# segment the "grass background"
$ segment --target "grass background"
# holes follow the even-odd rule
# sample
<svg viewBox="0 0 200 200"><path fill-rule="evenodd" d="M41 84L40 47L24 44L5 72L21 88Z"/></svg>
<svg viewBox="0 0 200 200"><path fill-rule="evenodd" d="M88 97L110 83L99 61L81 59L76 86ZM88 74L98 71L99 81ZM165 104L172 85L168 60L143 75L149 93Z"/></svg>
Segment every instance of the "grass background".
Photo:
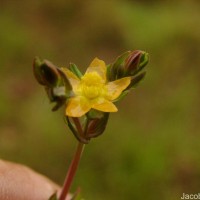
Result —
<svg viewBox="0 0 200 200"><path fill-rule="evenodd" d="M0 73L1 77L0 92L0 158L23 163L48 176L60 184L62 183L76 144L76 140L64 123L63 116L63 109L55 113L50 112L51 108L43 88L34 79L32 71L32 60L37 55L50 60L59 66L67 66L69 62L74 62L84 71L93 58L97 56L109 63L113 61L115 57L128 50L140 49L146 51L150 54L150 60L145 81L119 104L119 112L111 115L108 126L104 134L100 137L91 141L86 147L72 190L73 191L80 185L85 199L90 200L142 199L155 200L179 200L183 193L198 193L200 186L200 138L199 131L200 109L199 105L200 83L199 75L200 71L200 2L196 0L177 0L173 1L145 0L140 1L128 0L90 0L82 1L78 0L70 1L59 0L11 1L1 0L0 13Z"/></svg>

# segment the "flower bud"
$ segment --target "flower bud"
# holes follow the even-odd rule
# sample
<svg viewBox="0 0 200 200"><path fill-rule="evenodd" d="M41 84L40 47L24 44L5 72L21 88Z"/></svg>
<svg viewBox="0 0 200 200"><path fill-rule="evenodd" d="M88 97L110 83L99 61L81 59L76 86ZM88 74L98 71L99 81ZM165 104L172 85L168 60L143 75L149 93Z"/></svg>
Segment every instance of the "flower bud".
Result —
<svg viewBox="0 0 200 200"><path fill-rule="evenodd" d="M38 83L44 86L48 96L50 102L55 102L56 104L52 109L52 111L55 111L63 105L68 97L69 97L72 89L72 87L69 81L65 75L62 70L61 70L48 60L41 60L40 58L36 57L34 61L33 68L34 73L36 80L37 78Z"/></svg>
<svg viewBox="0 0 200 200"><path fill-rule="evenodd" d="M144 68L148 62L148 54L145 52L140 50L136 50L134 51L130 51L126 52L118 57L115 61L115 62L107 66L107 76L108 80L112 81L125 77L130 76L134 76Z"/></svg>
<svg viewBox="0 0 200 200"><path fill-rule="evenodd" d="M146 73L147 72L141 72L144 68L148 62L148 60L149 58L147 53L143 51L139 50L134 50L136 51L130 51L126 52L118 57L115 61L115 62L107 66L107 77L109 81L114 81L121 78L127 77L131 77L131 82L129 86L125 89L117 99L115 99L115 102L119 101L127 95L131 89L135 88L141 80L145 77Z"/></svg>
<svg viewBox="0 0 200 200"><path fill-rule="evenodd" d="M60 73L58 71L58 67L57 67L49 61L47 60L41 60L40 58L36 57L34 61L33 68L34 73L35 77L40 84L45 85L49 87L52 87L57 85L61 78Z"/></svg>
<svg viewBox="0 0 200 200"><path fill-rule="evenodd" d="M136 51L132 51L126 59L125 61L124 68L125 72L125 76L133 76L135 75L145 67L148 62L148 54L146 52L138 50L134 50Z"/></svg>
<svg viewBox="0 0 200 200"><path fill-rule="evenodd" d="M104 132L105 129L109 118L109 114L108 112L104 112L93 109L91 109L87 114L87 132L86 137L88 138L92 138L96 137L100 135Z"/></svg>

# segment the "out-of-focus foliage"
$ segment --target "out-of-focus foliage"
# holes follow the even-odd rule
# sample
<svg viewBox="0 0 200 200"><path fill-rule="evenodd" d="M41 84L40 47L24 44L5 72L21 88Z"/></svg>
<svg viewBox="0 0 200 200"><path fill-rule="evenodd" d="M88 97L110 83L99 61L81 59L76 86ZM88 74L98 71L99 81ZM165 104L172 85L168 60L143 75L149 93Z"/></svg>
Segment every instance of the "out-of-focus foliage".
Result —
<svg viewBox="0 0 200 200"><path fill-rule="evenodd" d="M127 50L142 49L150 54L150 61L147 75L144 82L127 98L119 104L119 112L111 115L105 134L92 142L87 146L72 190L75 191L77 186L82 186L83 196L88 200L144 199L153 200L169 200L180 199L183 193L198 193L200 186L200 135L199 131L200 109L199 105L200 91L200 58L200 2L196 0L157 1L112 0L108 1L102 0L71 1L59 0L11 1L1 0L0 13L0 22L1 26L0 37L0 73L1 77L0 92L0 154L1 158L23 163L28 165L51 178L61 184L64 178L71 157L75 148L76 142L70 131L65 125L62 110L54 114L43 90L34 79L32 69L32 60L36 55L51 60L58 66L68 65L71 61L82 67L83 72L95 55L109 63L113 62L116 56Z"/></svg>

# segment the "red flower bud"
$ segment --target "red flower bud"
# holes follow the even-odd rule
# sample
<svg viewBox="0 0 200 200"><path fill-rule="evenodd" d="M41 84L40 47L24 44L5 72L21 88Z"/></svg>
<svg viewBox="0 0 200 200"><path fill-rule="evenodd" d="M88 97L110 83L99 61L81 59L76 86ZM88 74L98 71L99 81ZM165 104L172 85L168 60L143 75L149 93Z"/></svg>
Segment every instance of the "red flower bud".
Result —
<svg viewBox="0 0 200 200"><path fill-rule="evenodd" d="M136 51L132 51L127 58L125 62L124 69L125 67L125 75L128 76L132 76L136 75L139 71L141 71L148 62L148 54L146 52L138 50L134 50Z"/></svg>

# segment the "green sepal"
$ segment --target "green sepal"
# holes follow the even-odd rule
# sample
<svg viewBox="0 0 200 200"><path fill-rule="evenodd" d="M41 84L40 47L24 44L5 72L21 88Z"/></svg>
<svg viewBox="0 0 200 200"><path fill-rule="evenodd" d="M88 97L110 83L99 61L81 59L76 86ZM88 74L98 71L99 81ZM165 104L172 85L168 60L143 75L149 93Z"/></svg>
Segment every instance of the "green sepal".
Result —
<svg viewBox="0 0 200 200"><path fill-rule="evenodd" d="M117 58L114 62L114 63L111 64L107 66L107 77L109 81L113 81L117 79L122 78L125 72L124 69L124 65L125 61L129 55L130 53L130 51L128 51L124 53L118 57Z"/></svg>
<svg viewBox="0 0 200 200"><path fill-rule="evenodd" d="M106 127L109 117L109 113L102 112L103 114L104 115L100 118L98 118L88 119L88 121L86 135L87 138L93 138L98 136L102 134L104 131Z"/></svg>
<svg viewBox="0 0 200 200"><path fill-rule="evenodd" d="M53 196L52 194L48 200L58 200L57 195L57 193L54 193Z"/></svg>
<svg viewBox="0 0 200 200"><path fill-rule="evenodd" d="M77 118L66 116L65 117L65 121L68 125L68 126L78 141L85 144L88 144L91 138L97 137L103 133L106 127L108 121L109 115L109 113L98 111L92 109L90 112L85 115L84 115L81 117ZM81 126L82 131L78 131L81 129L78 127L77 127L77 124L79 124L78 126ZM78 123L75 122L78 120Z"/></svg>
<svg viewBox="0 0 200 200"><path fill-rule="evenodd" d="M34 61L33 62L33 72L36 79L41 85L45 85L45 81L43 79L43 75L41 71L41 66L43 63L39 57L35 57Z"/></svg>
<svg viewBox="0 0 200 200"><path fill-rule="evenodd" d="M132 77L130 85L125 89L128 90L136 88L138 85L144 78L146 74L146 72L143 72L138 75L133 77Z"/></svg>
<svg viewBox="0 0 200 200"><path fill-rule="evenodd" d="M82 143L87 144L89 143L89 139L87 139L86 140L85 135L81 135L81 133L79 133L73 121L73 118L71 117L65 116L65 119L64 117L66 124L67 122L68 126L78 141ZM76 118L79 120L80 120L80 118Z"/></svg>
<svg viewBox="0 0 200 200"><path fill-rule="evenodd" d="M69 66L69 70L73 72L77 77L81 79L82 75L83 76L79 69L78 68L74 63L70 63Z"/></svg>
<svg viewBox="0 0 200 200"><path fill-rule="evenodd" d="M141 58L141 61L139 67L142 68L146 66L148 64L149 60L149 54L145 52L144 53Z"/></svg>
<svg viewBox="0 0 200 200"><path fill-rule="evenodd" d="M40 84L45 85L49 87L53 87L57 85L58 85L61 80L61 78L60 74L57 69L59 68L54 65L54 64L47 60L42 60L38 57L34 58L33 69L35 77Z"/></svg>
<svg viewBox="0 0 200 200"><path fill-rule="evenodd" d="M87 118L90 119L102 118L104 114L105 113L94 109L91 109L87 114Z"/></svg>

